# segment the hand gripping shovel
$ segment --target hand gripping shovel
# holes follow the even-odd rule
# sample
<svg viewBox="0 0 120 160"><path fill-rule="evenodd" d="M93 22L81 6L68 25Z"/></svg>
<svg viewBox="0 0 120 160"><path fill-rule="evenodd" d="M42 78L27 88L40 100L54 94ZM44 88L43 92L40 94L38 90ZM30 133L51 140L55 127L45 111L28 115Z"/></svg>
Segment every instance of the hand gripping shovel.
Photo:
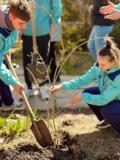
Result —
<svg viewBox="0 0 120 160"><path fill-rule="evenodd" d="M26 92L22 91L22 97L25 103L25 108L28 112L31 118L32 122L31 130L35 137L37 142L43 147L49 146L53 144L52 138L50 132L45 123L44 120L40 119L42 120L36 120L36 118L33 112L27 99L25 95L25 93ZM6 55L6 58L8 62L8 64L12 72L18 81L18 78L15 71L13 67L10 59L8 55Z"/></svg>

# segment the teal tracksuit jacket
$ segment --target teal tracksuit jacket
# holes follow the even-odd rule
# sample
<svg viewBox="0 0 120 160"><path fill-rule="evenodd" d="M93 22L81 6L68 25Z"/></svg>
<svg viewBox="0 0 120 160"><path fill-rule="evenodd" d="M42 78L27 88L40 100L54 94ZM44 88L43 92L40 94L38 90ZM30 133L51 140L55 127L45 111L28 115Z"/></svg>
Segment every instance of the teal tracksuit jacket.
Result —
<svg viewBox="0 0 120 160"><path fill-rule="evenodd" d="M97 84L100 90L101 94L97 95L95 95L85 92L82 93L82 98L86 103L94 105L101 106L105 105L112 101L116 100L120 100L120 74L117 75L114 80L111 80L109 76L107 76L111 73L113 73L120 70L120 67L114 67L110 70L108 71L104 71L99 68L95 63L94 66L89 69L83 76L77 77L74 79L68 82L63 82L62 87L66 90L73 89L77 89L87 85L92 82L96 81Z"/></svg>
<svg viewBox="0 0 120 160"><path fill-rule="evenodd" d="M16 30L12 30L14 31L11 31L8 37L4 37L3 34L0 33L0 79L6 83L6 84L10 85L14 85L18 82L17 81L10 71L9 71L3 63L4 57L4 55L8 53L9 49L12 48L12 47L15 42L17 38L18 32Z"/></svg>
<svg viewBox="0 0 120 160"><path fill-rule="evenodd" d="M120 10L120 3L116 5L115 4L115 9Z"/></svg>
<svg viewBox="0 0 120 160"><path fill-rule="evenodd" d="M35 11L35 20L36 32L36 36L42 36L48 34L50 30L52 22L54 21L57 25L59 19L61 16L62 9L61 0L35 0L36 4ZM25 30L23 30L23 35L30 36L32 36L32 34L31 21L29 21Z"/></svg>

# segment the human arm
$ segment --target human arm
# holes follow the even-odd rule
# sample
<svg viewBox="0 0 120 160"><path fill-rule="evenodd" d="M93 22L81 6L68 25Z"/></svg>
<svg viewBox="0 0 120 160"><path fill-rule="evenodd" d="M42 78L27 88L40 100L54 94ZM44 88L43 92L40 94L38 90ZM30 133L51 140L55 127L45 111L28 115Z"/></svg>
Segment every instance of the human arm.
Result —
<svg viewBox="0 0 120 160"><path fill-rule="evenodd" d="M51 93L53 93L61 90L62 88L62 84L58 84L60 85L55 85L50 87L50 89L49 89Z"/></svg>
<svg viewBox="0 0 120 160"><path fill-rule="evenodd" d="M113 82L100 94L96 95L85 92L83 92L81 97L86 103L94 105L101 106L105 105L111 102L117 98L118 97L120 97L120 84L119 86L120 82L120 76L117 76Z"/></svg>
<svg viewBox="0 0 120 160"><path fill-rule="evenodd" d="M78 89L89 84L90 83L95 81L96 79L96 64L88 70L84 75L74 78L74 79L67 82L63 82L62 84L62 88L65 90L76 89Z"/></svg>
<svg viewBox="0 0 120 160"><path fill-rule="evenodd" d="M110 14L104 16L106 17L104 17L105 19L116 20L120 19L120 11L116 10L112 10L114 11Z"/></svg>
<svg viewBox="0 0 120 160"><path fill-rule="evenodd" d="M11 85L15 88L14 89L17 93L21 93L21 92L24 88L22 84L18 82L14 76L12 74L9 69L6 68L5 64L1 63L3 64L0 64L0 79L6 83L6 84Z"/></svg>
<svg viewBox="0 0 120 160"><path fill-rule="evenodd" d="M28 3L28 7L29 9L31 14L32 11L35 7L35 0L32 0L28 1L27 5Z"/></svg>
<svg viewBox="0 0 120 160"><path fill-rule="evenodd" d="M81 101L82 97L81 99L81 93L78 93L74 95L71 100L71 104L73 107L76 106L79 101Z"/></svg>
<svg viewBox="0 0 120 160"><path fill-rule="evenodd" d="M14 85L13 86L14 89L16 93L21 94L21 93L24 89L24 86L22 85L23 84L17 81L18 82Z"/></svg>
<svg viewBox="0 0 120 160"><path fill-rule="evenodd" d="M106 6L100 8L100 13L102 14L106 14L104 15L109 14L107 15L115 13L115 10L120 10L120 3L116 5L113 3L109 1L109 4Z"/></svg>
<svg viewBox="0 0 120 160"><path fill-rule="evenodd" d="M56 24L57 23L58 23L59 18L61 17L62 11L62 4L61 0L51 0L51 7L52 17Z"/></svg>
<svg viewBox="0 0 120 160"><path fill-rule="evenodd" d="M18 32L15 30L11 32L9 36L5 38L1 33L0 36L0 56L7 54L10 48L12 48L13 44L15 43L18 36Z"/></svg>
<svg viewBox="0 0 120 160"><path fill-rule="evenodd" d="M60 16L61 18L62 10L62 4L61 0L51 0L51 6L52 18L52 22L50 32L50 36L54 31L55 33L56 25L57 23L58 25L59 21Z"/></svg>

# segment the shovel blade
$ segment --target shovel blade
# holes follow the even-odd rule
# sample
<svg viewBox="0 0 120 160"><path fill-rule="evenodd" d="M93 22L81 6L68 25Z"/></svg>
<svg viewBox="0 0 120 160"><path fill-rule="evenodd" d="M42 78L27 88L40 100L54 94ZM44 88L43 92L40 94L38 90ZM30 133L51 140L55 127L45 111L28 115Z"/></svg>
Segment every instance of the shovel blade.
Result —
<svg viewBox="0 0 120 160"><path fill-rule="evenodd" d="M53 142L52 137L49 130L44 121L45 120L40 120L36 121L38 120L33 120L32 123L31 129L35 137L37 142L43 147L45 147L53 145Z"/></svg>

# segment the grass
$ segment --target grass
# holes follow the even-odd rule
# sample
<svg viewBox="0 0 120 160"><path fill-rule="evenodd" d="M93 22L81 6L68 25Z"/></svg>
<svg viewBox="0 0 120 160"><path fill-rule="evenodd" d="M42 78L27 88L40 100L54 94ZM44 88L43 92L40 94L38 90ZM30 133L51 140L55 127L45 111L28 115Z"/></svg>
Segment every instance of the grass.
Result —
<svg viewBox="0 0 120 160"><path fill-rule="evenodd" d="M0 115L0 135L3 136L13 136L17 134L25 131L29 129L31 125L31 121L29 116L23 116L19 114L16 114L12 113L14 114L5 113L1 112Z"/></svg>

